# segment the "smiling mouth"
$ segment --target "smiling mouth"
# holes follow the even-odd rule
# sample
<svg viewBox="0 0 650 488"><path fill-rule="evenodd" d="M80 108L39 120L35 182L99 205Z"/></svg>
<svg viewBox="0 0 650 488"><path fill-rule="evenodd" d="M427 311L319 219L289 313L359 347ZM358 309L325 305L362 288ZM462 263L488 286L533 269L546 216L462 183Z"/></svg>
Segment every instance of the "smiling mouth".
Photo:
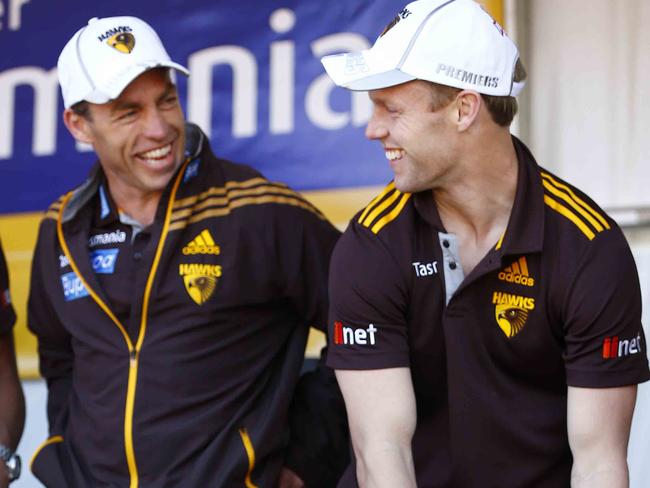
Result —
<svg viewBox="0 0 650 488"><path fill-rule="evenodd" d="M394 161L400 159L404 156L404 152L402 149L392 148L386 148L385 150L385 154L386 158L390 161Z"/></svg>
<svg viewBox="0 0 650 488"><path fill-rule="evenodd" d="M165 158L169 155L172 150L172 144L167 144L167 145L138 154L138 157L147 161L155 162L161 160Z"/></svg>

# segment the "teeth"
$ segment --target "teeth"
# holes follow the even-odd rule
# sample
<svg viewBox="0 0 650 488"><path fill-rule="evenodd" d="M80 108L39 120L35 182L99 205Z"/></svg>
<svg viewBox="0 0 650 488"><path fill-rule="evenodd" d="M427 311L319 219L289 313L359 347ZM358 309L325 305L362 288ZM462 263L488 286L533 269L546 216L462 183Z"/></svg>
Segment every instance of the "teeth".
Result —
<svg viewBox="0 0 650 488"><path fill-rule="evenodd" d="M171 144L167 144L169 145L163 147L152 150L141 154L141 157L148 160L155 159L159 159L163 158L169 154L171 150Z"/></svg>
<svg viewBox="0 0 650 488"><path fill-rule="evenodd" d="M389 149L384 151L387 159L391 161L398 159L399 159L403 156L404 152L403 150L399 149Z"/></svg>

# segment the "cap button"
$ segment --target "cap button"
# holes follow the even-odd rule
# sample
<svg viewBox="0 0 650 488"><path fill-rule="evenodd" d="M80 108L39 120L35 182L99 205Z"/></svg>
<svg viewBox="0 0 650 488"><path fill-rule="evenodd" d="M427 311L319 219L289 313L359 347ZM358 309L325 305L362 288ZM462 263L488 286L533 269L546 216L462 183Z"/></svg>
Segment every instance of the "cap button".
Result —
<svg viewBox="0 0 650 488"><path fill-rule="evenodd" d="M99 20L99 18L98 17L94 17L88 20L88 25L90 25Z"/></svg>

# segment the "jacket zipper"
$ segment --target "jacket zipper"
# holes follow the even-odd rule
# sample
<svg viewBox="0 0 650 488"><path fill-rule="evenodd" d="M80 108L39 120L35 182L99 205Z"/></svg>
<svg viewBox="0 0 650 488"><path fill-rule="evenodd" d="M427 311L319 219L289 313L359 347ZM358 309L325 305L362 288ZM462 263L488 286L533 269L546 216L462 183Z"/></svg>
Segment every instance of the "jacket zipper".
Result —
<svg viewBox="0 0 650 488"><path fill-rule="evenodd" d="M70 192L63 198L57 221L57 232L59 243L70 264L73 271L82 282L91 297L116 325L122 334L129 352L129 369L124 419L124 444L130 478L129 488L139 488L139 478L133 440L133 420L140 350L144 341L151 290L169 228L171 213L177 190L179 186L190 158L187 158L178 173L171 191L166 211L165 218L161 234L145 288L142 307L141 323L137 342L134 346L124 326L101 298L89 285L80 272L69 250L63 234L62 216L65 208L74 192Z"/></svg>

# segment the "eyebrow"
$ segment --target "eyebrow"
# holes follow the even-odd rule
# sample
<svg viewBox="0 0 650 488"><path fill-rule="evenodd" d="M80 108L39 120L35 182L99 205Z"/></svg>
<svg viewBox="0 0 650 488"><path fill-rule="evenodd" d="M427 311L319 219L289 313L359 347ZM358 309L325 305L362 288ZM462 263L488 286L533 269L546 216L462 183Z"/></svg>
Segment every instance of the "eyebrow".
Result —
<svg viewBox="0 0 650 488"><path fill-rule="evenodd" d="M118 112L137 108L139 107L139 104L134 102L118 102L112 107L111 112L112 116Z"/></svg>
<svg viewBox="0 0 650 488"><path fill-rule="evenodd" d="M176 85L175 85L169 80L168 80L164 91L157 101L160 101L167 97L171 94L175 92L176 92Z"/></svg>

